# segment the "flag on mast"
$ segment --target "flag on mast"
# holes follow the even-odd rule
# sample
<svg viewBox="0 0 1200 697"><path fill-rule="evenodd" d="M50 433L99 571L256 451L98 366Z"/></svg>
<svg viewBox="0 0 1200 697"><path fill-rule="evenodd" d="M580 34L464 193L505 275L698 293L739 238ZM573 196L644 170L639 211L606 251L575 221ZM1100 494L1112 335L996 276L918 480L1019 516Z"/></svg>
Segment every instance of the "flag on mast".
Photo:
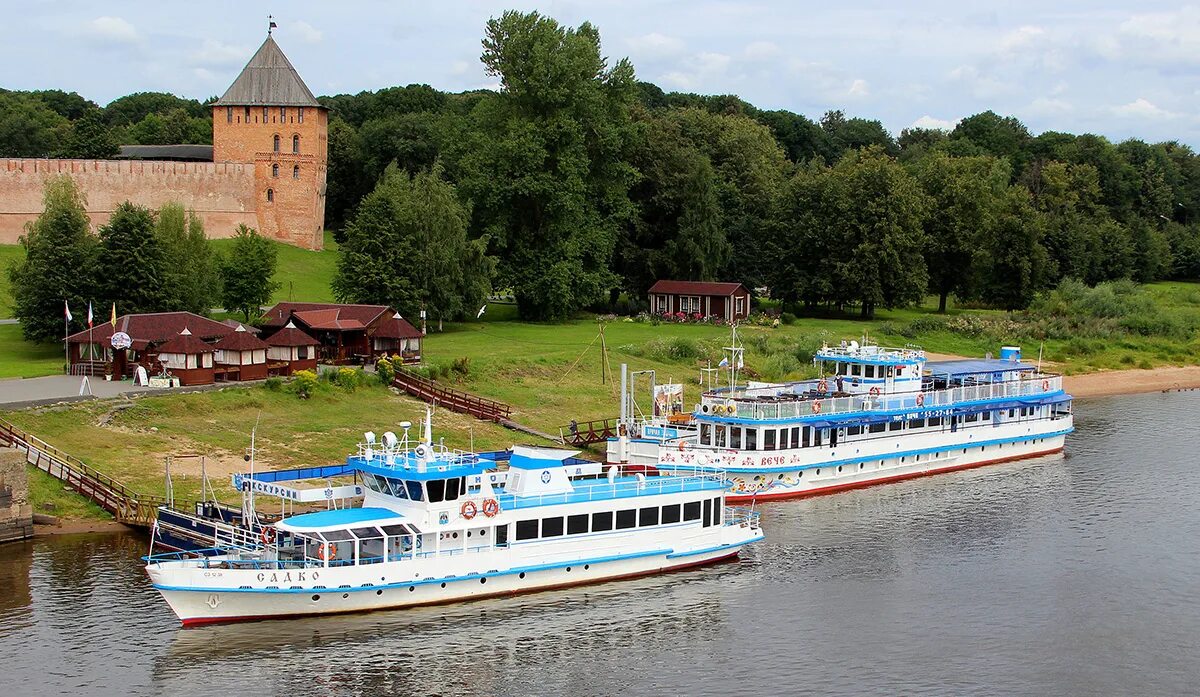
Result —
<svg viewBox="0 0 1200 697"><path fill-rule="evenodd" d="M91 328L93 324L93 317L92 304L89 300L88 306L87 321L89 328Z"/></svg>
<svg viewBox="0 0 1200 697"><path fill-rule="evenodd" d="M110 323L114 330L116 328L117 318L115 305L115 301L112 305L112 309Z"/></svg>
<svg viewBox="0 0 1200 697"><path fill-rule="evenodd" d="M719 364L719 367L726 367L729 365L729 361L728 357L723 357Z"/></svg>
<svg viewBox="0 0 1200 697"><path fill-rule="evenodd" d="M72 314L70 310L68 301L64 300L65 317L67 322L74 320Z"/></svg>

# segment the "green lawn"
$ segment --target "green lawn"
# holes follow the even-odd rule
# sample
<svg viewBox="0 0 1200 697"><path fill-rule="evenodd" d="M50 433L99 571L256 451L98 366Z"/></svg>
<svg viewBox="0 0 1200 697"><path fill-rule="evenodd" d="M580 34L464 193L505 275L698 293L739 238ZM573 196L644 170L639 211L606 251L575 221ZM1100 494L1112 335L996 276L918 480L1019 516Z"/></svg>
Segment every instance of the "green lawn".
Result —
<svg viewBox="0 0 1200 697"><path fill-rule="evenodd" d="M19 245L0 245L0 319L13 318L13 301L9 285L8 274L9 267L16 261L24 258L24 248Z"/></svg>
<svg viewBox="0 0 1200 697"><path fill-rule="evenodd" d="M17 325L0 325L0 379L9 378L32 377L62 373L65 358L62 345L58 343L41 344L24 341L21 335L21 327Z"/></svg>
<svg viewBox="0 0 1200 697"><path fill-rule="evenodd" d="M279 258L274 280L281 285L273 295L272 302L288 301L334 302L330 286L337 265L337 245L330 232L326 231L323 251L304 250L291 245L273 242ZM232 240L212 240L213 248L224 254L232 245Z"/></svg>

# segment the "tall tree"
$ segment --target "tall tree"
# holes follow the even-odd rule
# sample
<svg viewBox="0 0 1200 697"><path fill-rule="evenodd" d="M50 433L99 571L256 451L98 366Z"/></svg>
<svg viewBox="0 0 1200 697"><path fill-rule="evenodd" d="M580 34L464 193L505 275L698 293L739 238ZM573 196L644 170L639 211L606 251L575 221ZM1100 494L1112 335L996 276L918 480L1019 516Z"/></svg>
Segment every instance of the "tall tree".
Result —
<svg viewBox="0 0 1200 697"><path fill-rule="evenodd" d="M13 296L15 316L20 319L23 337L34 342L62 338L65 300L75 308L75 329L80 328L81 310L92 296L96 242L90 231L84 198L70 178L63 176L48 180L43 193L44 209L37 219L27 224L25 233L19 240L25 251L24 259L13 264L7 271Z"/></svg>
<svg viewBox="0 0 1200 697"><path fill-rule="evenodd" d="M61 142L70 126L68 121L45 105L21 93L9 92L0 92L0 157L46 157L59 150Z"/></svg>
<svg viewBox="0 0 1200 697"><path fill-rule="evenodd" d="M157 234L165 256L164 277L164 309L188 311L199 314L205 314L220 301L220 280L216 257L206 236L202 221L191 211L185 211L182 205L175 203L163 204L157 214Z"/></svg>
<svg viewBox="0 0 1200 697"><path fill-rule="evenodd" d="M473 129L455 145L451 160L463 191L475 204L477 234L488 233L499 256L502 281L513 288L521 316L530 319L563 319L582 306L601 300L620 281L609 269L619 226L633 213L627 193L636 175L626 158L632 130L629 111L637 98L633 70L627 59L609 67L600 52L600 34L590 23L571 30L540 14L509 12L488 21L482 59L488 74L500 78L501 93L478 103L472 115Z"/></svg>
<svg viewBox="0 0 1200 697"><path fill-rule="evenodd" d="M877 307L889 308L919 302L928 286L928 275L923 255L926 239L922 227L929 203L915 178L876 145L862 150L848 152L832 170L839 192L843 197L840 220L834 222L835 240L833 255L828 261L834 271L834 289L840 300L859 303L862 318L872 318Z"/></svg>
<svg viewBox="0 0 1200 697"><path fill-rule="evenodd" d="M117 154L118 147L112 136L109 128L99 110L92 110L73 123L64 138L58 156L67 158L84 159L107 159Z"/></svg>
<svg viewBox="0 0 1200 697"><path fill-rule="evenodd" d="M107 223L99 228L100 245L97 260L97 274L98 290L106 305L115 302L119 313L137 313L158 312L164 310L167 298L166 293L167 259L156 232L154 215L149 209L126 201L118 205Z"/></svg>
<svg viewBox="0 0 1200 697"><path fill-rule="evenodd" d="M930 279L930 288L939 298L938 312L946 312L948 295L962 290L970 279L971 263L981 237L987 234L994 220L994 210L1008 183L1009 175L1007 162L991 157L972 157L952 158L939 152L921 162L915 171L922 187L932 202L925 225L928 240L925 249L925 257Z"/></svg>
<svg viewBox="0 0 1200 697"><path fill-rule="evenodd" d="M328 160L326 206L326 224L334 230L335 239L340 243L344 240L344 228L354 209L373 183L364 169L364 156L361 137L355 128L339 117L330 120L328 131Z"/></svg>
<svg viewBox="0 0 1200 697"><path fill-rule="evenodd" d="M391 305L405 315L414 316L423 308L439 320L461 318L476 308L490 290L491 260L482 254L487 240L469 240L467 236L468 210L458 199L454 187L443 179L441 166L412 176L394 166L389 168L373 192L366 197L346 229L346 239L339 249L338 270L333 282L334 293L342 301Z"/></svg>
<svg viewBox="0 0 1200 697"><path fill-rule="evenodd" d="M242 312L246 321L258 316L280 284L273 281L277 264L277 251L272 242L259 235L256 230L243 224L238 226L232 246L220 261L221 293L223 305L227 310Z"/></svg>
<svg viewBox="0 0 1200 697"><path fill-rule="evenodd" d="M1033 207L1028 191L1022 186L1010 186L1001 199L992 233L982 240L976 266L980 269L979 288L981 299L1009 311L1027 308L1036 292L1044 286L1047 263L1047 255L1041 243L1043 216Z"/></svg>

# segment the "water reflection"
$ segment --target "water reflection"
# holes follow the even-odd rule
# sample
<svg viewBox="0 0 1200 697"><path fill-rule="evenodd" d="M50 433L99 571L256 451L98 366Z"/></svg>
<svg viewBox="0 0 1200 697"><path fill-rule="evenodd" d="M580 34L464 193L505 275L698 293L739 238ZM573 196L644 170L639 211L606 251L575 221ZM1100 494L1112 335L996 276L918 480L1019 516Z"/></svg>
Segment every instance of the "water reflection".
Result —
<svg viewBox="0 0 1200 697"><path fill-rule="evenodd" d="M762 693L817 694L1191 694L1200 676L1193 648L1200 626L1200 516L1195 515L1200 493L1192 425L1200 408L1200 392L1078 402L1076 435L1065 458L1019 462L804 501L761 505L768 537L737 563L655 578L468 604L359 615L183 629L151 589L138 563L145 541L132 534L65 537L0 548L0 639L6 647L6 675L26 694L499 694L633 695Z"/></svg>

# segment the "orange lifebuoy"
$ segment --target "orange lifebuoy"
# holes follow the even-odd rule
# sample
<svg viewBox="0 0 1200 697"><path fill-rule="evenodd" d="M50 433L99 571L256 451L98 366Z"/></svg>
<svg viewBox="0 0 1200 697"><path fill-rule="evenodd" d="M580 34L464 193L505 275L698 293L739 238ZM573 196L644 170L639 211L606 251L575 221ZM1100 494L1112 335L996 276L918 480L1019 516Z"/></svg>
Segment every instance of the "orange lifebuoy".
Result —
<svg viewBox="0 0 1200 697"><path fill-rule="evenodd" d="M276 530L272 527L264 527L260 532L259 539L263 544L268 545L274 542L276 538Z"/></svg>
<svg viewBox="0 0 1200 697"><path fill-rule="evenodd" d="M1049 391L1050 387L1050 385L1049 380L1043 380L1042 387L1043 391Z"/></svg>
<svg viewBox="0 0 1200 697"><path fill-rule="evenodd" d="M463 518L467 520L473 519L478 514L478 509L473 500L467 500L460 506L460 513Z"/></svg>
<svg viewBox="0 0 1200 697"><path fill-rule="evenodd" d="M821 379L818 383L818 391L823 393L828 391L828 384L825 379Z"/></svg>
<svg viewBox="0 0 1200 697"><path fill-rule="evenodd" d="M873 396L878 396L880 393L880 388L876 386L870 388L869 393Z"/></svg>
<svg viewBox="0 0 1200 697"><path fill-rule="evenodd" d="M923 406L925 399L923 393L919 393L916 397L916 404L918 407Z"/></svg>
<svg viewBox="0 0 1200 697"><path fill-rule="evenodd" d="M317 553L318 558L324 561L325 560L334 558L337 554L337 548L335 543L324 543L319 545Z"/></svg>
<svg viewBox="0 0 1200 697"><path fill-rule="evenodd" d="M483 501L482 510L484 515L490 518L496 516L500 511L500 506L498 501L494 498L490 498Z"/></svg>
<svg viewBox="0 0 1200 697"><path fill-rule="evenodd" d="M821 404L820 400L816 400L812 402L812 413L820 413L821 409Z"/></svg>
<svg viewBox="0 0 1200 697"><path fill-rule="evenodd" d="M686 449L687 445L687 441L683 440L680 440L678 444L678 450L682 452Z"/></svg>

